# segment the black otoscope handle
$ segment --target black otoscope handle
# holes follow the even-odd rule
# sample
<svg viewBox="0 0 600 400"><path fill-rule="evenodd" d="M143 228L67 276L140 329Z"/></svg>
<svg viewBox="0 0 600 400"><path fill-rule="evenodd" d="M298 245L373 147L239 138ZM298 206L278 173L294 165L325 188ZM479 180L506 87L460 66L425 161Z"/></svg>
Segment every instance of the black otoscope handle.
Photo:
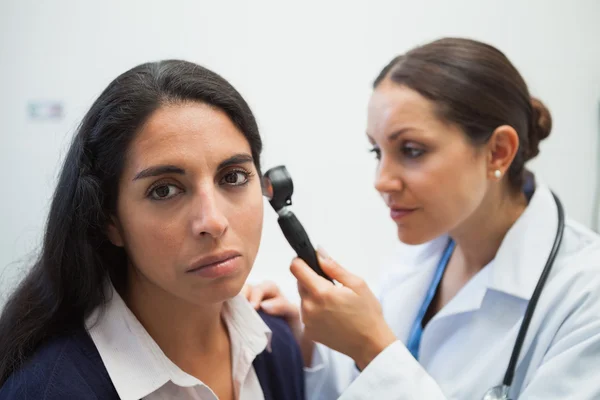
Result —
<svg viewBox="0 0 600 400"><path fill-rule="evenodd" d="M312 245L306 232L295 215L290 210L285 210L279 215L278 222L287 240L298 256L300 258L304 261L320 276L333 282L322 270L318 261L317 255Z"/></svg>

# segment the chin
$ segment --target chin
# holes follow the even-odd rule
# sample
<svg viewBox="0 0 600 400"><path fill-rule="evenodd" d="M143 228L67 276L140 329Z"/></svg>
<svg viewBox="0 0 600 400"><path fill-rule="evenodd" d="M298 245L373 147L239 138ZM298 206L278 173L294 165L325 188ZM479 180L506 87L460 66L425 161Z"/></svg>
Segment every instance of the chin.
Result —
<svg viewBox="0 0 600 400"><path fill-rule="evenodd" d="M211 303L221 303L229 300L237 296L241 291L246 280L246 274L235 274L237 275L217 279L197 289L196 303L204 304Z"/></svg>
<svg viewBox="0 0 600 400"><path fill-rule="evenodd" d="M420 245L428 242L436 238L436 235L426 232L402 227L398 227L397 234L399 240L403 243L407 245Z"/></svg>

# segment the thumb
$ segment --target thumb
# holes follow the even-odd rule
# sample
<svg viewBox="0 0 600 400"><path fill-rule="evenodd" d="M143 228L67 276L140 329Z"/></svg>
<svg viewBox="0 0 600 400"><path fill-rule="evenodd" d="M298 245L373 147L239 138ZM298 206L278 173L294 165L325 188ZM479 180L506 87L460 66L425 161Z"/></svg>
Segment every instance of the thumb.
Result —
<svg viewBox="0 0 600 400"><path fill-rule="evenodd" d="M285 298L279 297L263 300L260 305L263 310L269 314L276 316L289 317L296 317L298 314L297 308L292 304L288 302Z"/></svg>
<svg viewBox="0 0 600 400"><path fill-rule="evenodd" d="M319 247L317 252L320 265L324 273L334 280L351 289L356 292L362 284L362 280L358 277L345 269L330 257L323 249Z"/></svg>

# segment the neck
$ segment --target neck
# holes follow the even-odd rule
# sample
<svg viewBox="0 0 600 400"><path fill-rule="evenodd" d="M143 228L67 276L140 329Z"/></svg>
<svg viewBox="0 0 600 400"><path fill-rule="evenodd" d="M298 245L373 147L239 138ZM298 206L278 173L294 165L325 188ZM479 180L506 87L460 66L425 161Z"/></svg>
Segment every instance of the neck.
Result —
<svg viewBox="0 0 600 400"><path fill-rule="evenodd" d="M467 221L449 234L456 243L455 253L453 257L467 275L473 275L479 271L486 265L493 260L506 234L524 211L527 205L527 201L524 193L507 193L499 187L490 191L480 206Z"/></svg>
<svg viewBox="0 0 600 400"><path fill-rule="evenodd" d="M223 303L203 305L192 304L174 296L153 284L130 267L127 291L124 297L126 303L143 326L169 359L183 370L194 375L197 368L199 359L217 357L229 350L229 338L225 324L221 317Z"/></svg>

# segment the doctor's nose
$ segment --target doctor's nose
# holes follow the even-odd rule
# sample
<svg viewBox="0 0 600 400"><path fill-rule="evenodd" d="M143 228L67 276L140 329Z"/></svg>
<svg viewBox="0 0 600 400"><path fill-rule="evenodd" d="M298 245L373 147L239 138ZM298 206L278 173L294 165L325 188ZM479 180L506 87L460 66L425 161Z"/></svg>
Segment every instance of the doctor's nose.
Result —
<svg viewBox="0 0 600 400"><path fill-rule="evenodd" d="M396 170L388 165L381 161L376 174L374 187L382 195L387 193L396 192L402 191L404 185Z"/></svg>
<svg viewBox="0 0 600 400"><path fill-rule="evenodd" d="M209 236L216 239L221 237L226 231L228 227L228 220L219 206L219 201L217 195L213 190L202 192L197 198L193 207L192 218L192 232L195 237Z"/></svg>

